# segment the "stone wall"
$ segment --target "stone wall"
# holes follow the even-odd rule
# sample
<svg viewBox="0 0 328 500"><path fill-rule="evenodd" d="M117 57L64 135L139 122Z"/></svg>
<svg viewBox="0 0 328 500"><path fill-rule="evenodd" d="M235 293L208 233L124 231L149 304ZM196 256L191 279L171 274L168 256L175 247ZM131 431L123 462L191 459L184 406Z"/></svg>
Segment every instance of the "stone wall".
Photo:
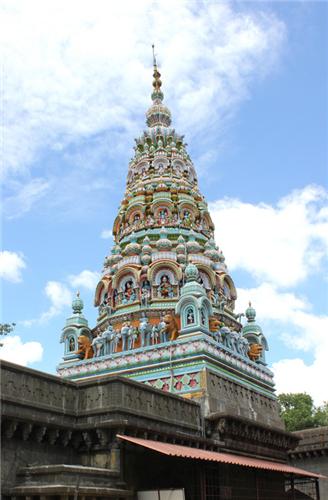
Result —
<svg viewBox="0 0 328 500"><path fill-rule="evenodd" d="M328 426L304 430L293 433L300 439L298 446L293 451L289 453L289 460L292 465L314 472L324 475L328 478ZM322 500L328 500L328 479L319 480L320 498Z"/></svg>
<svg viewBox="0 0 328 500"><path fill-rule="evenodd" d="M163 439L167 436L191 439L202 438L202 424L200 408L198 404L129 380L125 378L101 377L81 382L72 382L53 376L6 362L2 362L1 372L2 426L2 485L4 494L14 487L23 488L32 487L31 477L35 477L36 466L48 466L61 464L84 467L85 473L90 475L90 467L105 468L114 472L113 487L117 478L119 486L122 482L120 467L120 445L115 437L118 432L131 432L146 435L149 431ZM17 479L21 477L20 470L25 470L23 476L28 483L17 486Z"/></svg>

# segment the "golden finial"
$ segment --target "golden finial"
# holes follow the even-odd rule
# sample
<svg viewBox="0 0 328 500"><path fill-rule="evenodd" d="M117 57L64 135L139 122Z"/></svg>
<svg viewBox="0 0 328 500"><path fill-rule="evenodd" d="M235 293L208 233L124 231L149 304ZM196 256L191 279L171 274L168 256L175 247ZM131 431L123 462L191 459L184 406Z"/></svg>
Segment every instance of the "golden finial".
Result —
<svg viewBox="0 0 328 500"><path fill-rule="evenodd" d="M155 55L155 49L154 51L155 47L153 43L152 45L153 59L153 65L155 69L155 67L157 68L156 56Z"/></svg>
<svg viewBox="0 0 328 500"><path fill-rule="evenodd" d="M161 83L160 76L161 76L157 68L157 64L155 52L155 48L154 44L152 44L153 60L154 73L153 74L154 79L153 82L154 91L157 93L159 93L161 92L160 88L161 90L162 81Z"/></svg>

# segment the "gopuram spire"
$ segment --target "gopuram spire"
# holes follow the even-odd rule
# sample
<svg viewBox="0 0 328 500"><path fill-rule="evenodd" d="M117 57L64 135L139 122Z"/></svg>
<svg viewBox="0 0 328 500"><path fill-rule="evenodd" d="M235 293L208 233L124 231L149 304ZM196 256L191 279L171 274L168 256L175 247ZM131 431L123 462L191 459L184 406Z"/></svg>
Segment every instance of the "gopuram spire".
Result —
<svg viewBox="0 0 328 500"><path fill-rule="evenodd" d="M143 364L147 358L152 371L161 370L171 355L169 351L173 345L195 352L199 339L214 346L218 353L222 352L246 370L249 363L254 363L248 355L249 342L242 334L241 314L235 314L236 289L227 268L223 254L214 241L214 226L205 200L199 189L195 168L187 151L184 136L177 133L171 125L171 113L163 103L162 82L153 46L153 90L151 95L152 103L146 114L147 127L135 141L134 155L129 164L126 189L113 226L114 245L105 259L101 278L95 291L95 304L99 312L97 323L89 340L95 356L85 361L87 371L105 370L109 373L118 373L123 369L139 380L150 382L146 371L138 372L145 369ZM68 370L69 375L77 378L84 369L82 361L76 360L76 366L70 366ZM160 365L156 363L158 348L164 357ZM58 369L65 375L67 364ZM192 387L196 388L195 381L187 377ZM66 359L72 360L72 353L66 353ZM167 386L157 380L159 389ZM171 368L167 366L168 376L172 376ZM82 345L86 352L90 353L88 346ZM98 367L98 359L106 363ZM167 390L173 388L171 380ZM261 341L262 337L256 336L256 341ZM266 370L262 360L261 370ZM181 392L177 387L173 392ZM258 358L262 351L258 349Z"/></svg>
<svg viewBox="0 0 328 500"><path fill-rule="evenodd" d="M152 45L153 53L153 89L151 97L153 103L149 109L146 114L146 122L149 127L169 127L171 124L171 114L168 108L162 104L163 98L164 100L164 95L161 89L162 83L161 78L160 80L161 75L158 69L157 64L156 58L154 50L154 45Z"/></svg>

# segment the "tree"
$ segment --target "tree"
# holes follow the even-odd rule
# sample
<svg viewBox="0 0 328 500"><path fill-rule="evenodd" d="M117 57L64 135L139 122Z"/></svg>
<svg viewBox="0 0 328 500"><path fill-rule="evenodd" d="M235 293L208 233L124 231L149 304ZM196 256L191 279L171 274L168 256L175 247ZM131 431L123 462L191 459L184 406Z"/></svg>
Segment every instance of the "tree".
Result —
<svg viewBox="0 0 328 500"><path fill-rule="evenodd" d="M328 425L328 401L325 401L322 406L318 407L316 410L315 416L318 422L319 422L319 426L324 426Z"/></svg>
<svg viewBox="0 0 328 500"><path fill-rule="evenodd" d="M7 334L12 332L14 329L16 325L16 323L10 323L12 324L6 323L0 323L0 335L7 335ZM4 346L3 345L0 341L0 347Z"/></svg>
<svg viewBox="0 0 328 500"><path fill-rule="evenodd" d="M280 414L286 426L286 430L293 431L328 425L328 403L326 403L320 407L316 408L311 396L305 393L288 393L278 395L278 400L280 407Z"/></svg>

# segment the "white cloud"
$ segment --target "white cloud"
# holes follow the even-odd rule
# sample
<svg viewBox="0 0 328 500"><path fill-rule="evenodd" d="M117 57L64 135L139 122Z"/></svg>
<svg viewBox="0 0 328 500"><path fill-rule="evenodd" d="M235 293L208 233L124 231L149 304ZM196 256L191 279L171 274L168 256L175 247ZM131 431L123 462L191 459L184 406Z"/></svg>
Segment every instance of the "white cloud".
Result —
<svg viewBox="0 0 328 500"><path fill-rule="evenodd" d="M45 292L51 303L50 308L46 312L42 314L39 321L42 322L47 321L58 314L62 311L64 307L71 305L72 301L72 293L67 286L57 281L48 281L45 288Z"/></svg>
<svg viewBox="0 0 328 500"><path fill-rule="evenodd" d="M301 358L287 359L283 359L278 362L273 364L272 367L275 377L276 388L278 393L301 392L305 392L311 395L316 405L320 405L328 399L327 388L327 384L323 381L327 380L328 375L327 366L327 361L328 343L326 340L325 344L321 344L321 349L316 350L316 355L312 364L306 364Z"/></svg>
<svg viewBox="0 0 328 500"><path fill-rule="evenodd" d="M4 360L19 364L25 366L32 363L42 360L43 353L43 349L42 345L38 342L33 341L24 343L19 336L15 335L13 336L8 336L0 339L0 340L3 345L0 349L0 358Z"/></svg>
<svg viewBox="0 0 328 500"><path fill-rule="evenodd" d="M50 305L47 311L43 312L38 318L27 320L22 321L21 324L26 327L30 327L36 324L41 324L45 323L55 316L61 313L65 307L70 306L72 302L72 293L70 289L64 284L60 282L56 281L47 281L44 291L46 295L50 301Z"/></svg>
<svg viewBox="0 0 328 500"><path fill-rule="evenodd" d="M101 233L101 238L104 239L111 239L113 236L112 230L108 229L104 229Z"/></svg>
<svg viewBox="0 0 328 500"><path fill-rule="evenodd" d="M4 204L4 213L10 218L15 218L27 213L36 202L45 196L50 187L50 183L40 178L36 178L28 182L23 184L16 182L12 183L11 189L12 193L6 197Z"/></svg>
<svg viewBox="0 0 328 500"><path fill-rule="evenodd" d="M74 288L76 292L81 287L87 290L94 291L99 279L99 273L88 270L83 270L82 272L76 275L69 275L67 279L69 286L65 283L58 281L48 281L45 286L44 292L50 301L50 306L45 312L41 313L39 317L34 319L21 321L23 322L20 323L26 327L30 327L36 324L41 324L45 323L55 316L61 314L65 308L71 306L74 293L70 287Z"/></svg>
<svg viewBox="0 0 328 500"><path fill-rule="evenodd" d="M317 405L327 399L327 386L319 382L326 380L328 375L327 364L328 340L328 316L313 314L311 307L305 299L299 297L292 292L282 292L269 283L263 283L258 287L247 289L238 289L238 310L245 311L249 299L254 305L258 314L258 322L265 320L267 325L280 328L280 335L276 340L280 341L288 348L298 349L311 352L313 356L313 362L307 365L301 358L285 358L273 364L272 368L274 372L277 392L308 392L314 399ZM270 345L270 332L263 332L268 335Z"/></svg>
<svg viewBox="0 0 328 500"><path fill-rule="evenodd" d="M70 275L68 279L72 287L78 288L81 287L85 288L89 290L95 290L97 284L99 280L99 273L88 270L83 270L82 272L76 275Z"/></svg>
<svg viewBox="0 0 328 500"><path fill-rule="evenodd" d="M262 203L256 205L229 198L219 200L210 204L210 209L216 229L216 234L219 239L218 243L223 245L224 251L228 257L228 264L231 270L240 269L246 270L259 280L265 280L283 287L294 285L306 279L310 273L317 271L321 268L328 251L328 225L327 206L328 194L322 187L309 185L302 190L293 191L290 195L282 199L274 206Z"/></svg>
<svg viewBox="0 0 328 500"><path fill-rule="evenodd" d="M0 252L0 277L11 282L16 283L22 281L21 271L26 267L26 265L23 254L5 250Z"/></svg>
<svg viewBox="0 0 328 500"><path fill-rule="evenodd" d="M201 3L196 10L188 0L159 2L148 0L139 1L109 2L102 0L76 2L58 1L54 3L36 1L32 4L15 0L1 9L2 25L0 39L3 50L1 56L5 66L4 96L6 104L3 135L5 145L7 172L26 172L27 167L40 158L44 150L62 151L70 144L74 144L107 130L114 146L124 147L124 136L136 129L135 117L143 114L149 101L145 89L151 90L151 56L150 41L156 40L167 100L175 113L178 126L188 124L190 136L196 133L205 121L223 121L248 94L252 78L262 76L271 68L278 56L285 36L285 25L272 15L257 10L239 11L235 5L227 3ZM118 128L121 140L116 141Z"/></svg>

